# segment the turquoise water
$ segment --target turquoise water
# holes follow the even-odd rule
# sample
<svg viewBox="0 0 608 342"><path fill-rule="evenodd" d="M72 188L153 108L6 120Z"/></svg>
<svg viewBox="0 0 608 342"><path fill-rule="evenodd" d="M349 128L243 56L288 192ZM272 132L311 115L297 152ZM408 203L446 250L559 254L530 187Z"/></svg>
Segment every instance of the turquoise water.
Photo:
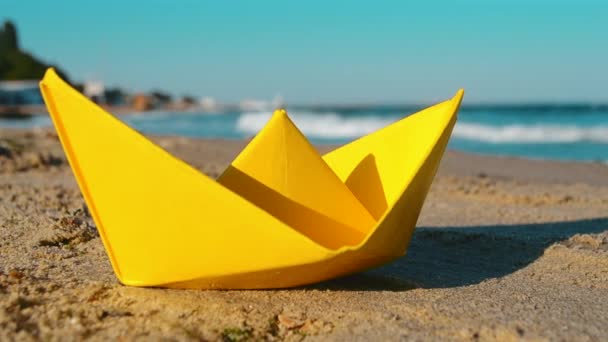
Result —
<svg viewBox="0 0 608 342"><path fill-rule="evenodd" d="M608 162L608 106L574 105L536 105L532 106L464 106L460 111L459 118L450 142L450 148L475 153L517 156L530 158ZM153 134L238 139L252 136L261 129L272 113L263 111L253 112L235 111L223 113L208 113L186 112L180 113L154 112L143 115L135 114L121 117L125 122L143 133ZM420 108L380 106L354 109L334 108L289 108L290 115L298 127L315 143L344 143L383 127ZM37 127L51 125L48 117L41 116L26 120L0 120L0 127Z"/></svg>

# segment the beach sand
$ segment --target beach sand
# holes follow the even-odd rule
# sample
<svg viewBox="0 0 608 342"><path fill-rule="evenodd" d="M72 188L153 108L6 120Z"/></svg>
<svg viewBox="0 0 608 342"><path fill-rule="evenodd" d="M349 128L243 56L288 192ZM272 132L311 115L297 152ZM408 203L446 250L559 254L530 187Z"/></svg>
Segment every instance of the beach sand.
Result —
<svg viewBox="0 0 608 342"><path fill-rule="evenodd" d="M104 339L249 340L397 340L401 339L485 341L536 340L608 340L608 169L605 165L534 161L511 158L485 157L448 151L425 204L407 255L384 267L332 281L296 289L264 291L221 291L175 290L126 287L118 284L55 134L50 130L30 131L0 130L0 339ZM246 143L155 136L156 143L213 177L217 176Z"/></svg>

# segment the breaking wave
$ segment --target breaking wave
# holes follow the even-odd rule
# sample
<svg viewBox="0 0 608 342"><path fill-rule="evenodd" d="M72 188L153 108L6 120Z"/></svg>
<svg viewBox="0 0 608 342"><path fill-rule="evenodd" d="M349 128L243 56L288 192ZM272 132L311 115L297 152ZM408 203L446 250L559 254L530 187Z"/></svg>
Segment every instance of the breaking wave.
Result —
<svg viewBox="0 0 608 342"><path fill-rule="evenodd" d="M330 139L338 139L355 138L370 133L383 127L396 120L398 118L365 116L357 117L345 117L333 112L322 113L304 112L292 112L290 117L301 131L307 136L312 137ZM249 112L243 114L238 118L236 126L240 132L248 134L255 134L267 123L271 116L271 112Z"/></svg>
<svg viewBox="0 0 608 342"><path fill-rule="evenodd" d="M453 133L454 138L458 138L497 144L504 143L576 143L581 142L604 143L608 143L608 126L588 126L590 127L571 125L513 125L495 126L464 122L457 124Z"/></svg>
<svg viewBox="0 0 608 342"><path fill-rule="evenodd" d="M454 138L495 144L534 143L574 143L581 142L608 143L608 125L588 126L545 124L537 124L491 125L459 121L456 125L453 134ZM355 138L370 133L400 119L396 116L345 116L332 112L321 113L305 112L295 112L289 115L301 131L308 136L314 138L337 139ZM271 112L248 112L240 115L235 126L239 132L247 134L255 134L264 126L271 116Z"/></svg>

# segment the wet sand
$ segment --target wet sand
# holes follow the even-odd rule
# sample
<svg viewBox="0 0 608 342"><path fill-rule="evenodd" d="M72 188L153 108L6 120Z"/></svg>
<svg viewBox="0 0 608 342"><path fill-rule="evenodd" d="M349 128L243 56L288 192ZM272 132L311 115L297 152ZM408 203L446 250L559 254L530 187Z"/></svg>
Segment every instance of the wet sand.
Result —
<svg viewBox="0 0 608 342"><path fill-rule="evenodd" d="M115 278L96 231L54 133L49 130L34 131L0 130L0 339L96 339L257 340L396 340L400 339L486 341L501 340L608 340L608 166L597 164L534 161L512 158L484 157L449 151L428 197L407 255L384 267L332 281L296 289L272 291L206 291L133 288L120 285ZM243 146L244 142L155 137L157 143L211 176L217 176Z"/></svg>

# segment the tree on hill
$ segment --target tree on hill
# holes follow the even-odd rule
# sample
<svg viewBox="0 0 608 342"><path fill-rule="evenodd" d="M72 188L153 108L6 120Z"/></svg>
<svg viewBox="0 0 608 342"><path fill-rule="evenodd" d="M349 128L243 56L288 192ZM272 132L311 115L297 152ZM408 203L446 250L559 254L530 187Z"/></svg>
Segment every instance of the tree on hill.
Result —
<svg viewBox="0 0 608 342"><path fill-rule="evenodd" d="M0 31L0 80L24 80L41 79L44 75L46 69L52 66L41 61L27 52L22 51L19 47L19 43L17 30L14 24L10 21L6 21ZM55 66L53 66L61 77L67 81L69 81L66 74Z"/></svg>
<svg viewBox="0 0 608 342"><path fill-rule="evenodd" d="M4 50L19 50L17 33L15 25L9 21L4 22L4 28L0 32L0 52Z"/></svg>

